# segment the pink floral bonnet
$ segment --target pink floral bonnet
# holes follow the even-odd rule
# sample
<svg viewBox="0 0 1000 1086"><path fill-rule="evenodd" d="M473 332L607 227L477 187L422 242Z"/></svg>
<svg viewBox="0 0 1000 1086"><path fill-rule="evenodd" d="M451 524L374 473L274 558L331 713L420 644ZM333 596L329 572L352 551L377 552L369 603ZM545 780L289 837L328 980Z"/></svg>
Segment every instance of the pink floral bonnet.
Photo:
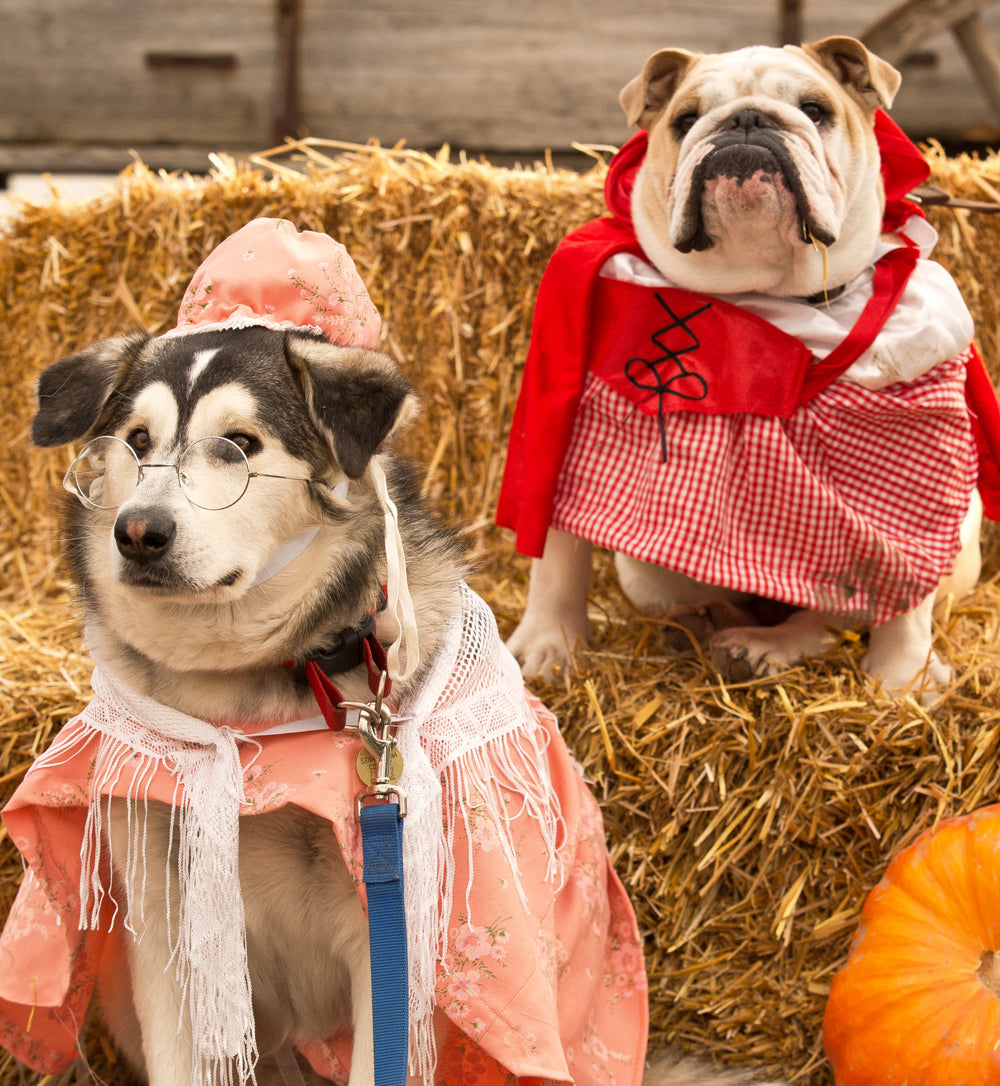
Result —
<svg viewBox="0 0 1000 1086"><path fill-rule="evenodd" d="M257 218L220 243L198 267L181 301L177 327L168 334L258 325L280 329L300 329L318 332L333 345L374 347L380 332L380 317L345 247L326 234L307 230L299 231L286 219Z"/></svg>

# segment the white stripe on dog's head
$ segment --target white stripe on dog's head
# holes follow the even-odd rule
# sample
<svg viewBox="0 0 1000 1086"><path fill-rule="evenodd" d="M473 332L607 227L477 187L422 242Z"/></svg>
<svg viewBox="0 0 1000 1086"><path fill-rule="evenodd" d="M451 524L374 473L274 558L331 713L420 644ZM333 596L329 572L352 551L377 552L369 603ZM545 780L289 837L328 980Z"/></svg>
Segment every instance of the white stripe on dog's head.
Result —
<svg viewBox="0 0 1000 1086"><path fill-rule="evenodd" d="M189 391L193 391L196 382L201 375L218 353L218 348L197 351L194 356L193 362L189 372L188 383Z"/></svg>

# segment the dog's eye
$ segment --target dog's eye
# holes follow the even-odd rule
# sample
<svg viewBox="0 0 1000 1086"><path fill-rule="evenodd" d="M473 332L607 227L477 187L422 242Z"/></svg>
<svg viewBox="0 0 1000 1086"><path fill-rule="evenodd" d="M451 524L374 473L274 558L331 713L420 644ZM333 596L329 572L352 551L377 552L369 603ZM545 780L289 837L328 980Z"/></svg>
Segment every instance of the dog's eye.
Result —
<svg viewBox="0 0 1000 1086"><path fill-rule="evenodd" d="M828 117L829 113L828 109L820 103L813 101L809 101L801 104L800 109L811 122L818 126Z"/></svg>
<svg viewBox="0 0 1000 1086"><path fill-rule="evenodd" d="M237 446L248 458L262 448L262 444L258 439L243 433L230 433L225 435L227 439Z"/></svg>
<svg viewBox="0 0 1000 1086"><path fill-rule="evenodd" d="M147 452L151 444L150 435L146 429L141 428L132 432L127 439L128 444L140 455Z"/></svg>
<svg viewBox="0 0 1000 1086"><path fill-rule="evenodd" d="M673 123L673 127L678 136L682 137L690 132L699 119L699 115L692 111L678 116Z"/></svg>

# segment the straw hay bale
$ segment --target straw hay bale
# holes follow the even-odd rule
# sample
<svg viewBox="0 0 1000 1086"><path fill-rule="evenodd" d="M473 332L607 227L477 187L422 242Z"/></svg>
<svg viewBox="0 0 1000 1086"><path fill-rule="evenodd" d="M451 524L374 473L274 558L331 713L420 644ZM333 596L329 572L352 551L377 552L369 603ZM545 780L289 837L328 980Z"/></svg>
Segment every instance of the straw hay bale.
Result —
<svg viewBox="0 0 1000 1086"><path fill-rule="evenodd" d="M653 1039L711 1051L729 1063L770 1065L799 1083L828 1084L818 1030L831 976L843 962L862 900L896 851L937 820L996 799L1000 780L997 533L989 529L984 584L938 617L940 643L958 675L942 704L933 710L873 697L859 672L862 639L846 635L833 654L770 680L725 687L704 659L663 655L657 623L632 614L618 591L608 558L600 558L591 600L596 638L570 681L541 689L601 798L611 850L647 933ZM31 384L41 366L102 336L144 325L157 332L170 326L185 285L200 260L215 244L255 215L282 216L345 241L385 318L384 344L416 384L426 406L406 445L427 467L427 492L468 537L479 569L474 580L509 632L523 607L528 566L491 522L537 283L548 256L565 232L601 212L602 163L582 176L541 166L516 171L402 151L352 150L305 142L291 155L267 155L252 167L220 160L207 182L152 174L139 163L122 175L118 194L83 206L25 206L0 237L0 414L5 438L0 453L0 799L9 795L34 756L86 697L89 670L56 538L59 480L67 455L31 450L27 442ZM998 366L1000 218L937 210L931 216L943 236L938 255L960 282L977 319L980 341L994 376ZM1000 191L1000 157L949 159L929 149L935 182L955 193L991 199ZM7 839L0 836L0 915L9 905L21 871ZM10 1061L0 1058L0 1086L23 1081ZM99 1035L87 1050L102 1068L108 1061Z"/></svg>

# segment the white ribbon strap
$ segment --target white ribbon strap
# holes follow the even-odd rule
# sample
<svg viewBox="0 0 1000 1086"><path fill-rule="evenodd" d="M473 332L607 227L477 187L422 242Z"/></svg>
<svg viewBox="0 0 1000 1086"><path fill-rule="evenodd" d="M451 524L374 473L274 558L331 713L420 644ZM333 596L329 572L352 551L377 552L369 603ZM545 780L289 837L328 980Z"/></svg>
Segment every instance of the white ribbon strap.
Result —
<svg viewBox="0 0 1000 1086"><path fill-rule="evenodd" d="M319 528L314 527L303 532L285 539L271 554L259 570L252 587L256 587L270 579L289 565L301 555L318 534Z"/></svg>
<svg viewBox="0 0 1000 1086"><path fill-rule="evenodd" d="M413 676L419 664L419 648L414 606L408 587L405 556L398 523L398 511L389 494L385 473L378 458L372 458L369 467L371 478L383 509L385 522L385 544L387 563L387 609L397 623L399 635L387 651L387 664L390 679L400 680ZM405 667L400 666L400 650L405 644Z"/></svg>

